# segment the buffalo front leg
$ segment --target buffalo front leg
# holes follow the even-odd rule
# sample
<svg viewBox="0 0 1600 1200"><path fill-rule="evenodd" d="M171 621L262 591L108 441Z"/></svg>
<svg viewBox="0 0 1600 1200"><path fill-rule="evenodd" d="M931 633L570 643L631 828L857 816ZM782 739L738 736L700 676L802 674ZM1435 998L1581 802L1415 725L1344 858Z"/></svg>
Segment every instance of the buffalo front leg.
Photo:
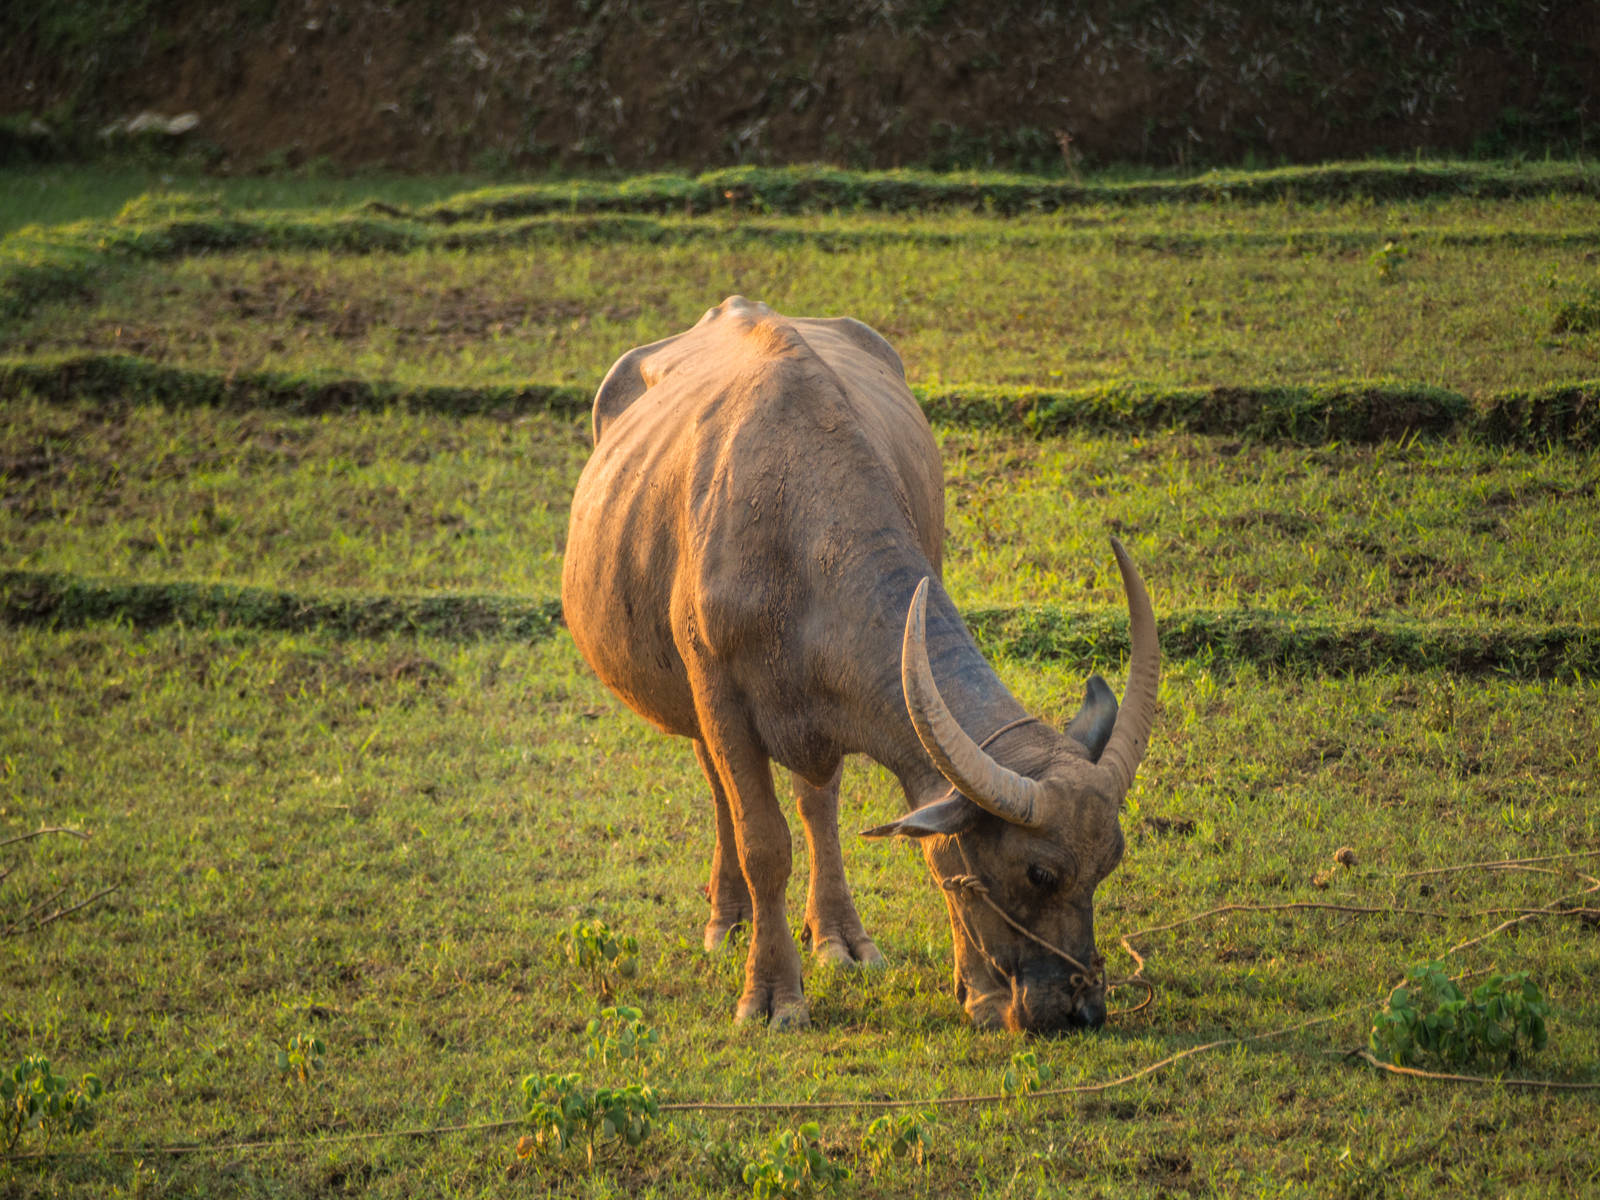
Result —
<svg viewBox="0 0 1600 1200"><path fill-rule="evenodd" d="M752 914L751 896L738 857L737 842L728 797L705 743L697 738L694 743L697 760L710 785L715 812L716 836L708 890L711 912L704 934L704 947L709 954L725 947L732 929L750 922Z"/></svg>
<svg viewBox="0 0 1600 1200"><path fill-rule="evenodd" d="M701 723L706 751L728 802L733 837L751 903L753 932L747 957L744 989L736 1010L736 1022L765 1018L774 1030L808 1025L810 1012L803 992L800 957L786 917L786 888L792 857L789 829L773 788L770 764L736 711L725 713L702 706Z"/></svg>
<svg viewBox="0 0 1600 1200"><path fill-rule="evenodd" d="M793 777L794 790L806 833L810 863L805 935L819 961L847 967L884 965L884 958L865 931L853 903L846 880L838 829L838 795L843 769L842 761L827 786L814 787L797 774Z"/></svg>

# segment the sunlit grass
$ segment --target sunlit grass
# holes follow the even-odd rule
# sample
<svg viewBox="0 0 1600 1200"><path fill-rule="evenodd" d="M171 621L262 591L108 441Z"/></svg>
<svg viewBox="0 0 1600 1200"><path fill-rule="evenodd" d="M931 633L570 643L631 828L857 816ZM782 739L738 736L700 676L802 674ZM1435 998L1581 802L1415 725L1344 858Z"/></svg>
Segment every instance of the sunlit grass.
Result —
<svg viewBox="0 0 1600 1200"><path fill-rule="evenodd" d="M1300 448L1195 436L1030 438L992 431L940 430L947 482L947 581L962 607L1041 604L1119 607L1122 599L1105 538L1117 532L1134 552L1163 610L1251 608L1336 615L1506 619L1589 624L1600 614L1595 552L1600 506L1593 455L1569 450L1511 451L1460 441ZM139 407L115 412L17 401L0 418L6 457L0 483L0 566L124 579L217 581L309 591L467 591L549 599L557 594L571 492L588 452L586 423L544 416L447 418L398 412L316 417Z"/></svg>
<svg viewBox="0 0 1600 1200"><path fill-rule="evenodd" d="M518 1079L532 1071L582 1071L596 1083L632 1078L585 1061L583 1029L598 1000L554 952L553 935L584 915L640 938L643 968L622 995L661 1030L668 1055L648 1077L667 1100L911 1099L993 1092L1022 1040L970 1029L950 989L950 936L941 894L912 849L853 837L901 810L899 790L880 767L848 766L840 819L858 908L892 965L871 976L807 970L814 1028L784 1037L730 1025L743 964L699 951L712 820L689 744L654 733L595 681L565 633L465 641L236 627L220 616L160 627L0 628L0 840L47 825L82 827L91 842L49 836L0 848L0 930L35 906L116 891L39 931L0 933L0 1067L32 1051L108 1082L100 1130L60 1145L75 1156L5 1163L5 1195L749 1195L733 1171L801 1114L673 1114L639 1154L518 1161L515 1131L312 1146L297 1140L515 1117ZM1203 652L1167 660L1151 750L1122 816L1129 852L1097 896L1097 930L1115 976L1133 968L1117 937L1227 903L1319 902L1450 914L1244 913L1137 938L1157 1002L1094 1036L1026 1043L1068 1085L1119 1076L1198 1043L1332 1017L1284 1038L1200 1056L1105 1095L942 1111L928 1158L872 1174L858 1152L871 1111L820 1112L825 1146L862 1195L1581 1194L1600 1183L1589 1097L1401 1083L1347 1061L1400 972L1526 909L1583 891L1598 859L1554 861L1537 870L1410 877L1419 868L1600 849L1600 705L1590 681L1408 671L1275 670ZM84 269L93 293L5 328L0 353L120 349L181 365L465 384L594 383L621 350L684 328L731 290L801 313L850 313L890 335L918 383L1258 385L1378 377L1468 391L1595 377L1596 334L1551 334L1551 306L1593 281L1594 200L1091 206L1047 217L721 214L685 238L578 241L559 233L505 246L392 254L222 253ZM1106 535L1121 536L1149 580L1158 612L1275 610L1321 617L1594 626L1598 611L1596 456L1562 446L1508 451L1463 439L1307 447L1181 434L1030 438L1019 432L939 428L947 482L947 581L963 609L1030 604L1121 611ZM0 408L0 567L112 580L216 582L376 600L400 592L555 597L572 487L588 451L586 421L386 411L309 415L18 397ZM1555 1006L1550 1045L1516 1073L1595 1082L1600 1051L1593 916L1537 919L1451 959L1454 970L1529 970ZM0 221L105 218L139 179L84 184L39 172L36 201L5 194ZM1060 725L1077 707L1085 664L996 662L1028 710ZM361 181L217 184L224 204L283 208L359 202ZM309 1086L281 1076L275 1055L297 1033L328 1047ZM260 1140L297 1144L179 1157L106 1148ZM424 206L445 190L425 180L379 192L388 202ZM790 919L799 917L806 846L797 838ZM1117 660L1091 664L1123 688Z"/></svg>
<svg viewBox="0 0 1600 1200"><path fill-rule="evenodd" d="M135 1165L94 1155L98 1144L281 1137L511 1116L517 1078L531 1070L583 1070L581 1026L597 1001L552 956L552 935L582 914L639 936L644 969L627 994L662 1031L670 1055L650 1077L668 1098L918 1097L993 1091L1018 1041L970 1031L948 990L949 937L937 891L910 849L849 839L845 850L862 913L894 965L867 978L807 971L816 1027L784 1038L730 1027L740 966L698 951L710 817L688 745L647 732L596 684L564 637L527 648L175 629L148 635L112 629L6 635L0 750L6 831L69 823L94 833L92 844L47 839L10 852L0 903L20 905L44 888L120 890L74 919L0 945L0 1046L45 1051L62 1071L95 1070L113 1085L86 1161L15 1168L21 1186L90 1194L145 1174L147 1187L327 1190L335 1170L358 1171L368 1194L409 1194L423 1176L446 1174L471 1195L500 1188L516 1135L256 1154L242 1181L222 1156ZM1157 738L1124 818L1130 853L1101 891L1099 929L1115 972L1131 968L1114 937L1231 900L1316 900L1462 911L1539 902L1584 885L1536 875L1446 877L1424 894L1399 871L1595 845L1600 822L1591 786L1600 713L1584 685L1467 683L1441 674L1302 681L1178 665L1165 678ZM1243 1181L1293 1177L1324 1191L1400 1137L1434 1148L1393 1168L1396 1181L1495 1164L1495 1182L1538 1187L1595 1170L1586 1102L1487 1091L1472 1098L1481 1119L1519 1127L1459 1145L1446 1136L1461 1112L1457 1093L1402 1087L1340 1063L1400 970L1492 925L1493 920L1242 916L1141 939L1158 1006L1102 1034L1034 1047L1068 1084L1120 1074L1195 1042L1353 1009L1332 1023L1247 1050L1211 1055L1105 1097L945 1115L924 1177L908 1165L869 1185L890 1194L954 1187L984 1170L1032 1180L1124 1174L1134 1192L1160 1190L1152 1155L1171 1155L1193 1178ZM1600 1041L1587 983L1600 963L1594 937L1570 921L1542 923L1466 955L1457 965L1532 969L1556 1006L1551 1048L1528 1065L1543 1074L1590 1078ZM641 1155L616 1158L581 1185L590 1194L693 1187L735 1194L705 1158L706 1142L753 1154L772 1119L676 1116ZM850 770L841 820L847 831L880 821L901 803L881 770ZM1080 681L1051 669L999 664L1024 702L1061 721ZM275 1049L302 1030L326 1042L326 1065L310 1088L278 1078ZM850 1161L870 1113L822 1115L831 1151ZM1356 853L1325 891L1313 885L1343 845ZM582 1167L549 1165L536 1178L577 1183ZM1272 1133L1218 1140L1218 1126Z"/></svg>
<svg viewBox="0 0 1600 1200"><path fill-rule="evenodd" d="M488 182L472 176L333 175L211 175L177 164L90 166L62 164L0 170L0 236L28 224L56 225L79 220L109 220L130 201L145 195L183 194L216 196L230 207L242 209L307 209L344 208L376 198L392 204L425 205Z"/></svg>
<svg viewBox="0 0 1600 1200"><path fill-rule="evenodd" d="M1323 251L1225 244L1183 253L1106 243L1015 246L981 239L941 245L894 243L839 249L737 242L548 244L490 252L426 249L403 255L336 256L323 252L207 256L141 267L71 312L47 305L0 340L5 352L120 351L216 370L332 370L415 383L569 383L596 380L624 350L686 328L728 293L741 292L795 315L853 315L877 328L899 349L913 383L972 382L1068 387L1125 378L1171 385L1297 383L1396 378L1468 392L1585 378L1600 372L1600 344L1592 334L1551 334L1552 311L1591 274L1561 246L1418 246L1384 276L1368 249Z"/></svg>

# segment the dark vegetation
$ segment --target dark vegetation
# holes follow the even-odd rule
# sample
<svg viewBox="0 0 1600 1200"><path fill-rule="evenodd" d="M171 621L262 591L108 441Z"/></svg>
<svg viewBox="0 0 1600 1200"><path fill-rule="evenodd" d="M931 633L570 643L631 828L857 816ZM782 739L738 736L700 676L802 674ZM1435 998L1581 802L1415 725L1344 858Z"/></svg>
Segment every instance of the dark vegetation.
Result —
<svg viewBox="0 0 1600 1200"><path fill-rule="evenodd" d="M169 135L97 135L106 124L146 110L200 115L187 148L219 166L382 165L415 169L646 168L828 160L853 166L1062 170L1132 163L1179 169L1224 163L1270 163L1423 151L1497 155L1589 152L1600 140L1591 98L1600 91L1600 20L1592 4L1362 2L1353 4L1077 3L1068 6L905 0L872 6L817 0L782 7L572 0L516 5L411 0L223 5L183 0L20 0L0 12L0 163L134 144L159 149Z"/></svg>
<svg viewBox="0 0 1600 1200"><path fill-rule="evenodd" d="M1401 384L1178 388L1124 382L1072 390L1012 389L990 385L919 385L913 389L931 419L951 427L1017 429L1036 435L1081 431L1136 433L1180 429L1196 433L1286 440L1306 444L1332 441L1377 442L1415 435L1466 435L1490 444L1535 447L1558 443L1589 449L1600 444L1600 380L1574 384L1508 389L1475 400L1444 389ZM589 388L556 385L494 386L410 386L364 378L302 377L269 372L222 373L169 366L126 355L87 355L56 359L0 359L0 398L26 395L185 407L273 408L300 415L397 408L450 415L551 413L585 415L592 399Z"/></svg>
<svg viewBox="0 0 1600 1200"><path fill-rule="evenodd" d="M554 633L560 621L560 602L456 594L425 596L316 595L219 584L114 582L29 571L0 571L0 625L69 629L109 622L147 631L171 624L318 633L340 638L429 637L447 641L534 641ZM1293 671L1345 673L1406 669L1444 669L1460 674L1532 679L1600 673L1600 636L1592 626L1445 620L1420 621L1400 616L1377 620L1245 610L1170 613L1158 620L1163 651L1167 658L1250 664ZM1013 660L1067 663L1087 671L1129 652L1126 620L1110 612L1034 606L970 610L965 618L986 653Z"/></svg>

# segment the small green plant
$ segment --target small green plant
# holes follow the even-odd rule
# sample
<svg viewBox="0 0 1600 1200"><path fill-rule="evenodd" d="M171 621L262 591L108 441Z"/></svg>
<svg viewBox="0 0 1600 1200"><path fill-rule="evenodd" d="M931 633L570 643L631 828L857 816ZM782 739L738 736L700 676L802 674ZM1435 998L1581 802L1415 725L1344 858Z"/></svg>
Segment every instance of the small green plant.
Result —
<svg viewBox="0 0 1600 1200"><path fill-rule="evenodd" d="M1397 278L1399 270L1409 254L1407 248L1389 239L1380 249L1374 251L1369 257L1369 261L1374 267L1380 281L1390 282Z"/></svg>
<svg viewBox="0 0 1600 1200"><path fill-rule="evenodd" d="M615 1147L637 1148L648 1136L659 1113L659 1102L652 1088L638 1083L616 1088L591 1088L584 1085L578 1073L529 1075L522 1082L526 1118L534 1132L518 1140L517 1155L525 1159L540 1151L556 1155L581 1144L591 1167L597 1155Z"/></svg>
<svg viewBox="0 0 1600 1200"><path fill-rule="evenodd" d="M1053 1068L1038 1061L1036 1054L1033 1050L1024 1050L1014 1054L1001 1082L1001 1093L1010 1096L1025 1096L1040 1089L1054 1078Z"/></svg>
<svg viewBox="0 0 1600 1200"><path fill-rule="evenodd" d="M794 1200L832 1189L851 1178L849 1169L831 1161L822 1147L820 1129L816 1122L806 1122L796 1129L782 1131L775 1136L762 1156L746 1164L741 1175L755 1200Z"/></svg>
<svg viewBox="0 0 1600 1200"><path fill-rule="evenodd" d="M296 1034L277 1052L276 1063L281 1077L286 1081L292 1078L303 1084L309 1084L312 1076L322 1069L325 1046L321 1039L309 1034Z"/></svg>
<svg viewBox="0 0 1600 1200"><path fill-rule="evenodd" d="M1550 1008L1526 971L1507 975L1495 974L1468 995L1462 992L1437 962L1410 967L1403 983L1392 991L1385 1009L1377 1018L1368 1038L1374 1056L1404 1067L1430 1055L1452 1066L1481 1061L1509 1064L1516 1061L1522 1047L1535 1052L1547 1044L1546 1020Z"/></svg>
<svg viewBox="0 0 1600 1200"><path fill-rule="evenodd" d="M931 1142L931 1133L934 1123L928 1113L910 1113L897 1116L886 1114L877 1118L869 1125L862 1142L862 1155L867 1161L874 1175L895 1160L909 1157L919 1167L925 1166L926 1151Z"/></svg>
<svg viewBox="0 0 1600 1200"><path fill-rule="evenodd" d="M660 1056L660 1035L658 1030L644 1021L642 1010L628 1006L606 1007L587 1023L585 1032L588 1042L585 1053L587 1060L605 1065L631 1060L642 1073Z"/></svg>
<svg viewBox="0 0 1600 1200"><path fill-rule="evenodd" d="M92 1128L96 1119L96 1103L103 1093L101 1081L94 1074L85 1074L77 1086L71 1086L66 1077L54 1074L48 1060L39 1055L28 1055L0 1079L0 1106L4 1107L0 1121L0 1131L5 1138L4 1152L9 1154L26 1132L35 1128L41 1132L47 1147L55 1134L79 1134Z"/></svg>
<svg viewBox="0 0 1600 1200"><path fill-rule="evenodd" d="M722 1184L735 1185L742 1181L742 1174L747 1163L742 1147L735 1143L703 1135L696 1145L697 1154L702 1163L709 1168L709 1174Z"/></svg>
<svg viewBox="0 0 1600 1200"><path fill-rule="evenodd" d="M635 977L638 967L638 942L632 935L615 934L602 920L581 919L556 935L557 947L568 963L589 975L591 984L602 1000L610 1000L615 993L618 979Z"/></svg>
<svg viewBox="0 0 1600 1200"><path fill-rule="evenodd" d="M1580 295L1564 300L1553 306L1551 332L1556 334L1567 333L1586 333L1600 330L1600 287L1586 287Z"/></svg>

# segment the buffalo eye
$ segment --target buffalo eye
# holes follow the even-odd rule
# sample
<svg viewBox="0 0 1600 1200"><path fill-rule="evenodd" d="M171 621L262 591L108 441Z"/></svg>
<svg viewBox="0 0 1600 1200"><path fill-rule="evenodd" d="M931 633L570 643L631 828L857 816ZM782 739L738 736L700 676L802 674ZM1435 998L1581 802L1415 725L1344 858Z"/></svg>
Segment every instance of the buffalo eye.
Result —
<svg viewBox="0 0 1600 1200"><path fill-rule="evenodd" d="M1028 866L1027 875L1030 883L1042 891L1050 891L1055 889L1058 883L1058 877L1054 872L1036 864Z"/></svg>

